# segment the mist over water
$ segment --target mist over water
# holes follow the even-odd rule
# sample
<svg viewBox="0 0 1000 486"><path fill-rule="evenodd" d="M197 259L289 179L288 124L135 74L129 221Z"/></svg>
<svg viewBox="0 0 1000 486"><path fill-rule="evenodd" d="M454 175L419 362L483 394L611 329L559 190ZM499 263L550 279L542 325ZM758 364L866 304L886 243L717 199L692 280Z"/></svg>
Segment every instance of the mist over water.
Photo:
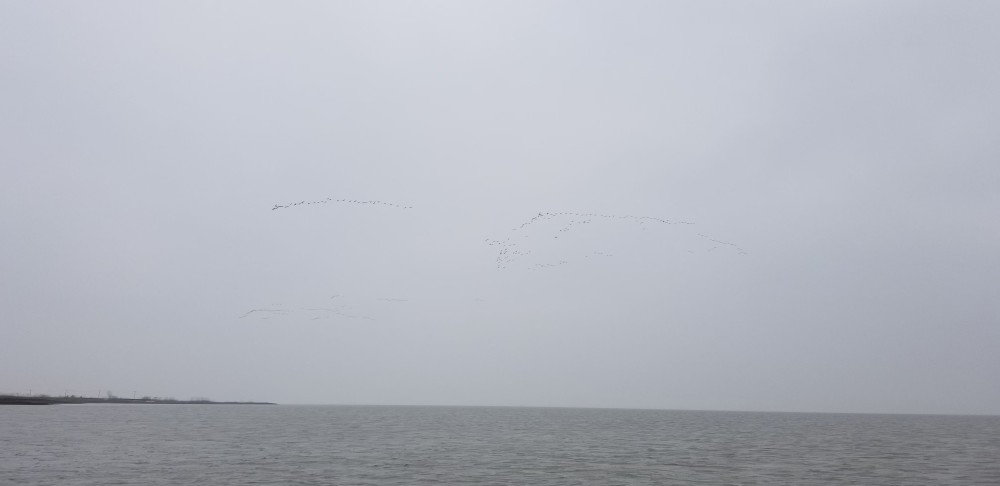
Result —
<svg viewBox="0 0 1000 486"><path fill-rule="evenodd" d="M1000 146L994 127L1000 126L1000 2L729 0L334 2L171 1L97 2L0 1L0 392L171 397L306 404L455 405L885 413L1000 414L1000 224Z"/></svg>
<svg viewBox="0 0 1000 486"><path fill-rule="evenodd" d="M865 415L589 409L470 407L90 405L0 408L0 485L330 484L335 485L526 484L549 485L593 484L896 485L988 485L1000 481L1000 416Z"/></svg>

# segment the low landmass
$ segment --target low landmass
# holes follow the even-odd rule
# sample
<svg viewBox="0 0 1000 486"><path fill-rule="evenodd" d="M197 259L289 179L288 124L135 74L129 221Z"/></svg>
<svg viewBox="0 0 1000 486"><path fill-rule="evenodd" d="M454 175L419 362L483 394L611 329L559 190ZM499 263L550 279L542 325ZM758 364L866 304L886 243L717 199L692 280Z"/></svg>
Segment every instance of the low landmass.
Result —
<svg viewBox="0 0 1000 486"><path fill-rule="evenodd" d="M179 400L171 398L147 397L133 399L116 397L101 398L91 397L67 396L56 397L35 395L31 396L11 395L0 395L0 405L44 405L67 404L148 404L188 404L211 405L275 405L275 403L267 402L225 401L215 401L207 399Z"/></svg>

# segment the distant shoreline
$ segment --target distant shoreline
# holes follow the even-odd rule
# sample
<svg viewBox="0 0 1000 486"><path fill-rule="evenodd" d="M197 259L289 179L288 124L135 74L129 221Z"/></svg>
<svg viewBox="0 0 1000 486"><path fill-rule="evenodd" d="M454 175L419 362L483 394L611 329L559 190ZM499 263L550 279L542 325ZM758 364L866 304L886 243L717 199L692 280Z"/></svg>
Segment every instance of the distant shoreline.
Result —
<svg viewBox="0 0 1000 486"><path fill-rule="evenodd" d="M265 402L227 401L195 400L155 399L101 398L65 397L24 396L0 395L0 405L46 405L69 404L183 404L214 405L276 405L275 403Z"/></svg>

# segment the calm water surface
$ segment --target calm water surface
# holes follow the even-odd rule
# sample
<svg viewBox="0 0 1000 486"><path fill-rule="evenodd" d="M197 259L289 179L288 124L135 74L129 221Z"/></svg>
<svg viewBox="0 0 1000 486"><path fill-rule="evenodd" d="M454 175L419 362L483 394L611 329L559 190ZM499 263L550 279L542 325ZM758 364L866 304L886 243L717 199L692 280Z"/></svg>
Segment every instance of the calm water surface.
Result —
<svg viewBox="0 0 1000 486"><path fill-rule="evenodd" d="M911 484L1000 485L1000 417L809 414L533 408L165 405L0 406L0 485L57 485L256 484L291 485L532 484L543 485L762 484L826 485L831 484L897 485Z"/></svg>

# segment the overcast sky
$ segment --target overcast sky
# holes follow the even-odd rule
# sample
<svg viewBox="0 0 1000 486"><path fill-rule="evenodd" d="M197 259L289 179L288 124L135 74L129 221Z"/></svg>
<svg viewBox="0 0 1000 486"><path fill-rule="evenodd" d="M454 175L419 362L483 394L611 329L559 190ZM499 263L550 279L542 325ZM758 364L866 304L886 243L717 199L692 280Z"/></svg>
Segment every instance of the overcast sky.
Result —
<svg viewBox="0 0 1000 486"><path fill-rule="evenodd" d="M0 391L168 396L295 403L573 406L841 412L1000 413L1000 14L996 1L469 2L0 2Z"/></svg>

